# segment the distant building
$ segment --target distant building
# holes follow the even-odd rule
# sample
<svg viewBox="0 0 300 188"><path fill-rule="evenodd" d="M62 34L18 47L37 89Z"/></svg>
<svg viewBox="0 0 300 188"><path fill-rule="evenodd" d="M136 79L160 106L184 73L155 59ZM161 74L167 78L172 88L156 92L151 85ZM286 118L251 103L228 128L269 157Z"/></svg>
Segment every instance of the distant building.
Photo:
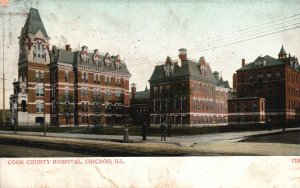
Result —
<svg viewBox="0 0 300 188"><path fill-rule="evenodd" d="M130 105L131 109L131 115L133 119L133 124L136 125L142 125L146 122L148 125L150 122L150 92L146 85L146 87L144 91L136 91L136 86L135 84L131 84L131 90L132 96Z"/></svg>
<svg viewBox="0 0 300 188"><path fill-rule="evenodd" d="M187 58L186 49L179 49L179 59L175 61L168 56L165 61L164 64L156 66L149 81L150 83L150 97L151 109L150 120L151 124L158 124L162 121L173 124L180 125L194 126L213 125L223 125L227 124L227 101L229 93L229 86L228 81L224 81L222 77L216 72L212 73L210 66L205 60L203 56L197 61Z"/></svg>
<svg viewBox="0 0 300 188"><path fill-rule="evenodd" d="M261 56L257 57L253 62L246 64L244 58L242 61L242 67L235 72L234 79L236 79L236 85L234 85L234 91L236 91L236 98L232 98L228 100L229 120L229 124L251 124L264 123L269 120L274 123L286 123L295 122L300 120L300 69L298 60L295 56L287 55L287 54L282 46L277 59L267 55L263 57Z"/></svg>
<svg viewBox="0 0 300 188"><path fill-rule="evenodd" d="M14 87L14 94L10 96L11 116L11 121L20 125L39 125L44 123L56 126L67 125L83 126L94 125L110 125L122 123L129 117L129 107L130 103L129 88L129 80L131 76L126 66L125 62L121 60L120 55L112 56L108 53L101 53L97 49L90 52L86 46L82 46L81 50L72 51L70 45L66 45L62 50L54 46L50 49L49 37L44 26L37 9L31 8L28 17L20 35L19 40L20 52L18 66L18 79L13 83Z"/></svg>

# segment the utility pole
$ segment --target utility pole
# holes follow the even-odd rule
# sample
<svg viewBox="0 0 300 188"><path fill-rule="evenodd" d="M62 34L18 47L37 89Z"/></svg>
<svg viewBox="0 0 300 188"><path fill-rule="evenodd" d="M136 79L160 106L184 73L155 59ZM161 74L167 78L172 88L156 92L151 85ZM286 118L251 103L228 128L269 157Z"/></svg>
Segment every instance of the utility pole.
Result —
<svg viewBox="0 0 300 188"><path fill-rule="evenodd" d="M4 65L4 18L2 19L3 21L3 38L2 43L3 43L2 47L3 45L3 79L2 77L3 81L3 102L2 100L3 104L2 116L3 124L4 127L5 123L5 80Z"/></svg>

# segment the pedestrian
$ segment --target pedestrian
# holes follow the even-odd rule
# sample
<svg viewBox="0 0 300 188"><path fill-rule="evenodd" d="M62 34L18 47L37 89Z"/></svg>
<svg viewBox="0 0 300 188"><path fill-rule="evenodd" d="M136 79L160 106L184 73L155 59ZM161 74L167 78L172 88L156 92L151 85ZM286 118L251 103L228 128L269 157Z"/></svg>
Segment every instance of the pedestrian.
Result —
<svg viewBox="0 0 300 188"><path fill-rule="evenodd" d="M270 116L267 121L267 124L268 130L272 130L271 125L271 123Z"/></svg>
<svg viewBox="0 0 300 188"><path fill-rule="evenodd" d="M164 139L165 142L166 139L166 130L167 128L164 122L162 120L160 127L161 141Z"/></svg>
<svg viewBox="0 0 300 188"><path fill-rule="evenodd" d="M128 131L128 125L126 122L124 129L123 143L128 143L129 138Z"/></svg>
<svg viewBox="0 0 300 188"><path fill-rule="evenodd" d="M142 140L145 141L146 141L147 129L147 124L145 121L144 124L142 126Z"/></svg>

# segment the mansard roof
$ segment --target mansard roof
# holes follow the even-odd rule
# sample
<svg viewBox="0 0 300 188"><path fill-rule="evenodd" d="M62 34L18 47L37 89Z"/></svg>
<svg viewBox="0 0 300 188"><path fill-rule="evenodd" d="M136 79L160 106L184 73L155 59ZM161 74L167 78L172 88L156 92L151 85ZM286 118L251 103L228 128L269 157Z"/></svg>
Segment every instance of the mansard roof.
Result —
<svg viewBox="0 0 300 188"><path fill-rule="evenodd" d="M165 75L165 69L164 65L157 65L154 70L150 79L149 82L156 82L173 81L177 81L189 79L192 79L201 81L214 84L217 84L217 80L215 78L209 65L207 63L206 66L206 71L205 75L201 74L201 71L199 63L193 60L189 59L186 60L181 62L181 65L178 65L178 61L174 61L174 68L172 73L168 76Z"/></svg>
<svg viewBox="0 0 300 188"><path fill-rule="evenodd" d="M150 92L148 91L138 91L140 92L136 92L136 94L135 99L146 99L150 98Z"/></svg>
<svg viewBox="0 0 300 188"><path fill-rule="evenodd" d="M43 34L46 38L50 38L49 37L47 33L41 18L38 10L34 8L30 8L30 11L24 26L22 30L22 34L36 34L39 29L40 29Z"/></svg>
<svg viewBox="0 0 300 188"><path fill-rule="evenodd" d="M140 91L136 92L135 98L133 100L132 98L131 104L144 104L149 102L150 100L150 91L145 89L144 91Z"/></svg>
<svg viewBox="0 0 300 188"><path fill-rule="evenodd" d="M292 68L293 68L299 71L299 66L298 59L294 57L290 57L278 59L272 57L268 55L267 55L263 57L261 56L257 57L254 61L237 70L237 71L241 71L253 69L256 69L260 67L264 67L279 66L284 65L286 64ZM293 67L294 65L290 65L290 61L293 62L295 62L295 65L297 67Z"/></svg>
<svg viewBox="0 0 300 188"><path fill-rule="evenodd" d="M53 60L50 61L53 63L63 63L73 65L82 65L84 66L97 68L101 70L101 72L104 71L109 71L118 72L127 75L131 75L124 61L121 60L120 66L119 70L115 65L115 61L117 57L118 58L117 56L108 56L110 57L110 61L108 63L104 63L104 58L109 53L103 54L99 54L99 60L100 64L98 65L94 64L93 59L94 54L92 53L88 53L87 64L85 64L81 62L80 51L68 51L64 49L58 49L54 46L52 49L51 57L52 55Z"/></svg>

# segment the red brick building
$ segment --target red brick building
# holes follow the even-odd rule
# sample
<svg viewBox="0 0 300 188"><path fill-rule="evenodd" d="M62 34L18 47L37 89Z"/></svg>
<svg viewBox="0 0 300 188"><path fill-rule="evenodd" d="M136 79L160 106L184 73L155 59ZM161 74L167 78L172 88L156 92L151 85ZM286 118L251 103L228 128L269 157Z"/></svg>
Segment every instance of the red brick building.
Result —
<svg viewBox="0 0 300 188"><path fill-rule="evenodd" d="M197 61L187 58L186 49L179 49L179 59L175 61L168 57L163 65L157 65L154 70L150 79L150 97L151 109L150 120L151 124L158 124L162 121L176 125L200 126L201 125L218 125L227 124L227 102L229 90L229 84L220 77L218 72L212 73L210 66L205 60L203 56Z"/></svg>
<svg viewBox="0 0 300 188"><path fill-rule="evenodd" d="M146 122L148 126L150 123L150 90L146 87L144 91L136 91L136 84L131 84L131 92L132 96L130 105L131 111L131 115L133 122L134 125L142 125Z"/></svg>
<svg viewBox="0 0 300 188"><path fill-rule="evenodd" d="M300 76L298 59L294 56L288 55L282 46L277 59L267 55L263 57L260 56L253 62L246 65L244 59L242 62L242 67L236 71L236 93L236 98L233 98L228 101L229 113L229 124L240 124L241 122L250 124L258 122L263 123L269 119L274 123L287 123L299 121L300 117L299 111L300 107ZM265 104L265 108L261 109L259 107L260 102ZM253 98L256 98L256 102L253 103ZM252 108L251 104L256 105ZM242 106L249 106L246 108Z"/></svg>
<svg viewBox="0 0 300 188"><path fill-rule="evenodd" d="M90 52L87 47L83 46L81 50L72 51L70 45L66 45L65 49L58 49L55 45L49 51L49 38L40 17L37 9L31 8L29 15L21 34L20 38L20 54L18 68L19 80L14 83L14 94L10 97L12 120L17 121L18 125L34 125L38 123L45 123L57 126L64 125L86 126L93 125L111 125L123 123L125 119L129 117L129 107L130 103L129 90L129 80L131 76L126 66L125 62L121 60L120 55L112 56L108 53L101 53L96 49Z"/></svg>

